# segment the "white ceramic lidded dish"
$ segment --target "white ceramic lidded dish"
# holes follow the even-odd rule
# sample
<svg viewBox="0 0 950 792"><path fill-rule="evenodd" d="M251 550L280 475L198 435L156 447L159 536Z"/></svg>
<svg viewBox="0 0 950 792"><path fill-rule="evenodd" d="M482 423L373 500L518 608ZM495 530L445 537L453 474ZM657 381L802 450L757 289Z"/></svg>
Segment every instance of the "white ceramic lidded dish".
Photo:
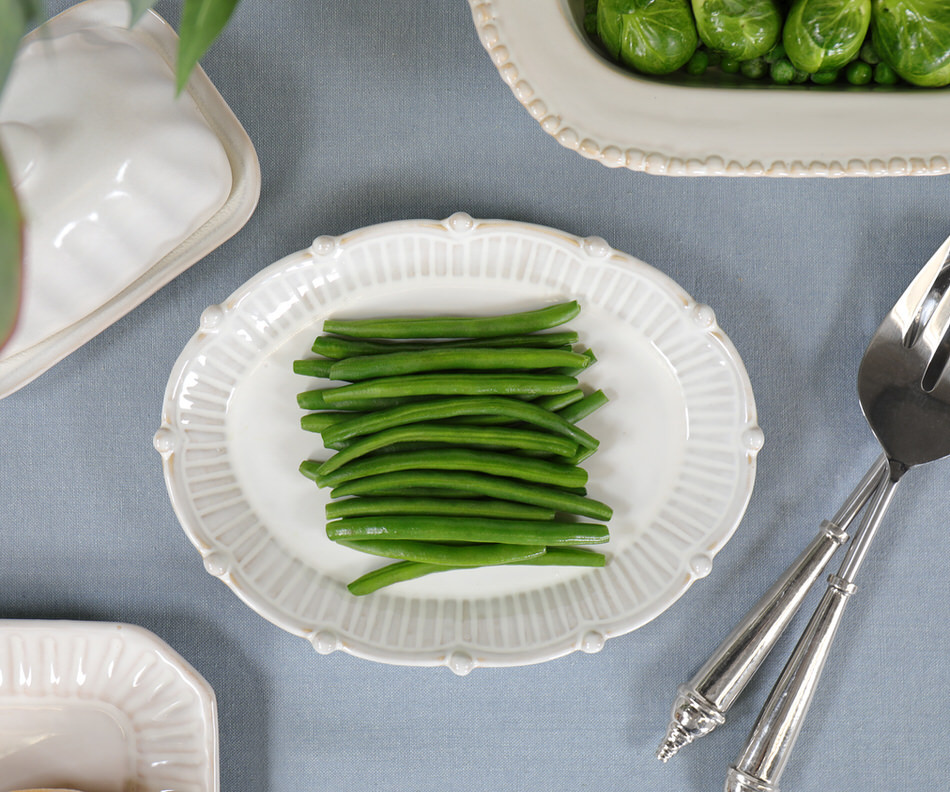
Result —
<svg viewBox="0 0 950 792"><path fill-rule="evenodd" d="M527 111L562 145L605 165L658 174L708 176L884 176L944 174L950 172L950 142L944 130L950 121L950 91L943 89L793 85L698 86L681 79L639 76L608 60L583 33L583 0L469 0L479 38L504 80Z"/></svg>
<svg viewBox="0 0 950 792"><path fill-rule="evenodd" d="M217 792L219 785L217 716L215 696L210 686L184 659L150 631L130 624L48 620L0 620L0 792L30 788L65 787L93 792Z"/></svg>
<svg viewBox="0 0 950 792"><path fill-rule="evenodd" d="M17 328L0 354L0 398L23 386L97 334L238 231L255 209L260 191L260 172L255 150L237 119L201 69L196 68L185 90L176 100L174 70L178 38L170 26L150 10L130 31L128 3L123 0L87 0L52 19L24 38L0 102L0 135L26 219L23 297Z"/></svg>
<svg viewBox="0 0 950 792"><path fill-rule="evenodd" d="M762 435L757 426L752 390L738 354L719 328L711 309L694 301L666 276L595 238L582 239L545 227L457 214L444 221L404 221L373 226L338 237L318 237L312 246L264 269L221 304L209 307L170 375L155 445L162 457L165 479L176 514L207 568L264 618L310 641L320 654L340 650L373 660L408 665L445 665L461 675L478 666L507 666L541 662L576 650L599 651L607 638L628 632L658 616L711 568L713 557L735 530L750 497ZM436 314L489 315L525 310L568 299L579 299L582 313L568 325L599 359L580 379L585 388L604 390L611 402L581 424L603 443L585 464L590 474L589 495L614 507L605 568L512 567L459 570L404 582L364 597L350 595L345 583L386 563L328 541L323 510L329 496L296 470L304 458L326 458L318 435L301 430L295 393L319 385L292 372L292 360L307 356L325 318Z"/></svg>

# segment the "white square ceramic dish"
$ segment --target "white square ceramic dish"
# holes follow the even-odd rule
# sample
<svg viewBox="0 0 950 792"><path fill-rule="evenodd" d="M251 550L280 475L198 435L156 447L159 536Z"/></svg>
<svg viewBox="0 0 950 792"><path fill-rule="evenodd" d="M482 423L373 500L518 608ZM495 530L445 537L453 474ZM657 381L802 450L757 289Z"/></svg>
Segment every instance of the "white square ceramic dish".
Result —
<svg viewBox="0 0 950 792"><path fill-rule="evenodd" d="M666 276L595 238L580 239L556 230L508 221L479 221L460 213L444 221L405 221L370 227L335 238L326 237L265 269L219 305L208 308L171 373L155 442L175 512L209 570L259 613L290 632L306 637L320 653L341 650L378 661L415 665L447 665L460 675L477 666L510 666L544 661L576 650L597 651L609 637L629 632L662 613L696 580L710 573L713 557L738 525L753 487L756 454L762 443L751 387L737 353L717 325L711 309L694 301ZM581 426L601 440L600 450L584 463L590 474L590 495L614 508L606 568L513 567L460 570L404 582L362 598L349 594L346 583L386 563L333 543L326 538L324 508L329 496L297 472L301 460L326 456L319 436L301 430L295 396L314 382L292 372L293 359L306 357L327 316L488 315L525 310L577 298L583 311L570 325L599 359L580 379L587 388L604 390L611 402Z"/></svg>
<svg viewBox="0 0 950 792"><path fill-rule="evenodd" d="M18 327L0 355L0 398L44 372L237 232L252 214L260 193L260 172L255 150L240 124L202 70L196 68L184 93L175 100L174 68L178 37L167 23L151 11L132 29L128 29L129 5L123 0L87 0L55 17L25 38L0 103L0 130L26 214L26 253L22 308Z"/></svg>
<svg viewBox="0 0 950 792"><path fill-rule="evenodd" d="M950 90L937 89L800 86L700 86L639 76L607 60L582 31L583 0L470 0L472 15L482 43L502 77L528 112L562 145L608 166L668 175L727 176L870 176L929 175L950 173L950 140L944 131L950 119Z"/></svg>
<svg viewBox="0 0 950 792"><path fill-rule="evenodd" d="M134 625L90 622L0 620L0 792L29 788L65 788L104 792L218 792L217 714L214 694L207 682L170 647L148 631Z"/></svg>

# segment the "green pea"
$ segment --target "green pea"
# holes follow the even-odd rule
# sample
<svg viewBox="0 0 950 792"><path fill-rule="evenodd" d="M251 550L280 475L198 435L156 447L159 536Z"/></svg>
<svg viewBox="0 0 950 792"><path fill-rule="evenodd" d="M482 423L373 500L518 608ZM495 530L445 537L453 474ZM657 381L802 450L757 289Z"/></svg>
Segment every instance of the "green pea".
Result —
<svg viewBox="0 0 950 792"><path fill-rule="evenodd" d="M831 84L837 81L839 73L837 70L831 70L829 71L825 71L817 72L811 75L812 82L819 85L826 85Z"/></svg>
<svg viewBox="0 0 950 792"><path fill-rule="evenodd" d="M894 85L899 82L899 78L896 72L887 64L882 61L878 63L874 66L874 72L873 77L875 82L881 85Z"/></svg>
<svg viewBox="0 0 950 792"><path fill-rule="evenodd" d="M847 66L845 75L848 82L853 85L866 85L872 80L873 73L872 67L867 63L860 60L855 60Z"/></svg>
<svg viewBox="0 0 950 792"><path fill-rule="evenodd" d="M728 57L722 57L720 64L720 68L724 73L734 74L739 72L740 68L740 62L734 58Z"/></svg>
<svg viewBox="0 0 950 792"><path fill-rule="evenodd" d="M751 60L745 61L740 65L740 70L743 75L750 79L761 79L768 71L768 65L763 58L756 58Z"/></svg>
<svg viewBox="0 0 950 792"><path fill-rule="evenodd" d="M776 60L771 64L770 71L770 77L776 84L783 85L791 84L795 75L795 68L787 58L782 57Z"/></svg>
<svg viewBox="0 0 950 792"><path fill-rule="evenodd" d="M703 75L709 67L710 63L709 54L704 50L697 50L692 56L685 67L685 71L690 75L699 76Z"/></svg>

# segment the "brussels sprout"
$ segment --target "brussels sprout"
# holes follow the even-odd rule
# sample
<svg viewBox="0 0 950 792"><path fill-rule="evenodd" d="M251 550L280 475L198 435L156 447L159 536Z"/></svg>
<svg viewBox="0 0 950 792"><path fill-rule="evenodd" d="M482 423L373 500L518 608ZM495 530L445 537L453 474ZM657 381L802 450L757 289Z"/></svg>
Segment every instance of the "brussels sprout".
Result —
<svg viewBox="0 0 950 792"><path fill-rule="evenodd" d="M597 31L604 46L610 54L639 71L649 74L666 74L682 67L689 61L699 42L688 0L600 0L597 12Z"/></svg>
<svg viewBox="0 0 950 792"><path fill-rule="evenodd" d="M919 86L938 87L950 84L950 4L945 0L874 0L872 40L879 55L904 79Z"/></svg>
<svg viewBox="0 0 950 792"><path fill-rule="evenodd" d="M844 66L858 55L866 37L871 17L871 0L795 0L786 19L783 34L783 42L789 59L798 69L810 73L835 70Z"/></svg>
<svg viewBox="0 0 950 792"><path fill-rule="evenodd" d="M692 7L699 36L707 46L741 61L751 60L767 54L777 42L782 28L781 13L774 0L692 0Z"/></svg>

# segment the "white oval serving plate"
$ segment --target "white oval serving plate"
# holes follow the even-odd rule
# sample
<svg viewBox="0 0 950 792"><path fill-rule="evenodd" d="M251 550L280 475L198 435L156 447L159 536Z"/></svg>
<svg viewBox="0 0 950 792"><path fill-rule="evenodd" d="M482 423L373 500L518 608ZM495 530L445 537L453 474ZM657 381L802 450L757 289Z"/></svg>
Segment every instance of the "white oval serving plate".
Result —
<svg viewBox="0 0 950 792"><path fill-rule="evenodd" d="M200 67L195 69L182 95L176 99L174 73L178 39L173 29L150 9L131 30L127 0L85 0L56 16L24 38L0 106L0 126L26 214L24 278L19 324L0 356L0 399L20 388L95 336L236 233L247 221L258 203L261 172L253 145L231 110Z"/></svg>
<svg viewBox="0 0 950 792"><path fill-rule="evenodd" d="M206 681L170 647L150 632L134 625L92 622L0 620L0 792L18 789L58 787L103 792L217 792L219 786L216 705L214 693Z"/></svg>
<svg viewBox="0 0 950 792"><path fill-rule="evenodd" d="M698 86L638 76L607 60L582 33L583 0L470 0L473 18L482 43L502 77L525 108L559 143L607 166L668 175L728 176L866 176L929 175L950 173L950 141L944 131L950 119L950 91L909 88L862 88L807 86Z"/></svg>
<svg viewBox="0 0 950 792"><path fill-rule="evenodd" d="M309 639L319 653L341 650L374 660L411 665L447 665L458 674L479 666L517 665L544 661L576 650L597 651L607 638L629 632L658 615L710 569L713 557L739 523L753 486L756 453L762 441L747 375L733 346L718 327L711 309L695 302L666 276L595 238L581 239L549 228L456 214L444 221L402 221L370 227L336 238L326 237L263 270L220 305L209 307L171 372L155 446L162 456L166 483L176 513L209 572L221 578L252 608L284 629ZM602 569L529 567L464 570L405 582L364 597L350 596L344 584L383 563L328 541L323 514L328 495L297 472L300 461L325 455L318 435L301 431L295 395L315 382L292 373L292 360L306 356L326 317L448 313L489 315L577 298L582 314L570 324L600 359L581 379L588 388L603 388L611 403L584 421L584 427L602 439L601 449L587 461L591 496L614 506L607 566Z"/></svg>

